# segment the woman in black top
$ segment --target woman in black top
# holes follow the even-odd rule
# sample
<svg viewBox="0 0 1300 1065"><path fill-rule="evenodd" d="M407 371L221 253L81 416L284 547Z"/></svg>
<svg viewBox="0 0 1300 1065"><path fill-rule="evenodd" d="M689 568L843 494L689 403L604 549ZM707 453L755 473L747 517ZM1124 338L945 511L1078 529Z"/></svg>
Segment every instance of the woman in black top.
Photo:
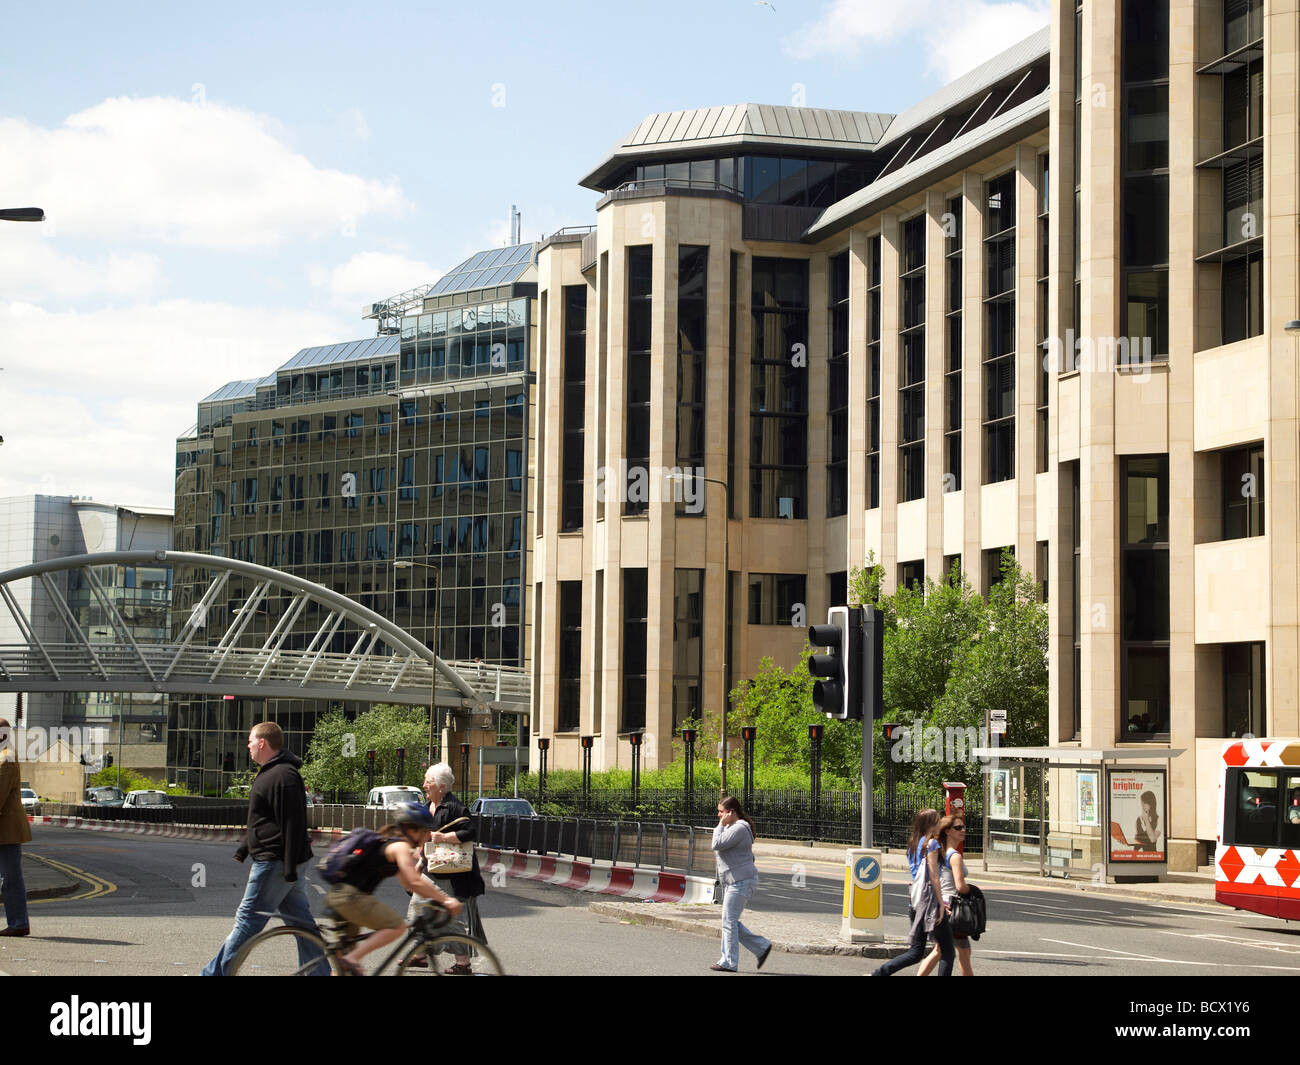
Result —
<svg viewBox="0 0 1300 1065"><path fill-rule="evenodd" d="M450 790L455 777L449 765L442 763L429 767L425 774L424 787L434 825L431 843L473 842L477 835L475 822L469 820L457 825L450 831L444 831L444 827L469 816L466 807ZM476 853L473 855L471 871L432 878L443 889L464 904L463 912L456 920L456 929L487 943L478 910L477 898L486 892ZM460 975L472 975L469 955L455 954L455 963L446 973ZM417 966L426 958L414 962Z"/></svg>

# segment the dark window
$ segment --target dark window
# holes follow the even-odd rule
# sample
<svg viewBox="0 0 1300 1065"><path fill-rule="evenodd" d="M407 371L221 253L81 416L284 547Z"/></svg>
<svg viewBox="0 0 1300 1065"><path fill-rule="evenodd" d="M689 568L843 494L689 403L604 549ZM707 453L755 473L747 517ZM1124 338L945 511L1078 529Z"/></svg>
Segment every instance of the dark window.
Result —
<svg viewBox="0 0 1300 1065"><path fill-rule="evenodd" d="M564 301L563 412L561 530L566 531L581 529L583 522L585 467L584 427L585 423L586 334L587 289L585 285L574 285L563 288Z"/></svg>
<svg viewBox="0 0 1300 1065"><path fill-rule="evenodd" d="M1265 694L1266 672L1266 654L1264 642L1224 644L1222 661L1225 720L1223 736L1238 738L1249 732L1253 737L1266 735L1266 705Z"/></svg>
<svg viewBox="0 0 1300 1065"><path fill-rule="evenodd" d="M703 471L706 403L706 349L708 248L682 245L678 248L677 349L677 394L676 465L683 471ZM687 513L688 503L679 500L676 513ZM689 513L702 513L703 508L692 507Z"/></svg>
<svg viewBox="0 0 1300 1065"><path fill-rule="evenodd" d="M625 450L628 482L624 487L626 497L622 512L629 515L647 513L649 503L648 494L651 415L651 369L652 247L647 245L628 248L628 325Z"/></svg>
<svg viewBox="0 0 1300 1065"><path fill-rule="evenodd" d="M983 416L984 442L984 484L1014 479L1016 310L1014 261L1016 253L1015 206L1015 171L986 183L987 224L984 244L985 266L985 348L983 356L983 374L985 397Z"/></svg>
<svg viewBox="0 0 1300 1065"><path fill-rule="evenodd" d="M752 625L791 625L797 618L800 611L806 613L806 575L768 574L751 573L749 577L749 594L748 623Z"/></svg>
<svg viewBox="0 0 1300 1065"><path fill-rule="evenodd" d="M1262 443L1222 452L1223 540L1264 535L1264 447Z"/></svg>
<svg viewBox="0 0 1300 1065"><path fill-rule="evenodd" d="M674 574L673 690L673 725L675 730L688 720L700 718L702 711L703 635L703 605L704 571L696 569L675 569Z"/></svg>
<svg viewBox="0 0 1300 1065"><path fill-rule="evenodd" d="M924 561L914 561L900 564L898 568L898 589L906 589L923 590L925 577Z"/></svg>
<svg viewBox="0 0 1300 1065"><path fill-rule="evenodd" d="M899 502L922 498L925 493L925 310L925 218L924 214L903 222L901 229L901 310L899 386Z"/></svg>
<svg viewBox="0 0 1300 1065"><path fill-rule="evenodd" d="M751 383L750 517L806 519L807 448L808 264L806 260L762 259L753 259Z"/></svg>
<svg viewBox="0 0 1300 1065"><path fill-rule="evenodd" d="M849 331L850 293L849 278L849 253L845 253L830 258L830 345L828 355L827 391L828 429L827 498L827 518L847 513L848 469L848 411Z"/></svg>
<svg viewBox="0 0 1300 1065"><path fill-rule="evenodd" d="M880 404L881 312L881 237L878 233L868 239L869 254L868 329L867 433L866 496L868 509L878 508L880 504L880 435L881 409Z"/></svg>
<svg viewBox="0 0 1300 1065"><path fill-rule="evenodd" d="M1121 731L1125 738L1151 738L1169 733L1170 688L1169 669L1169 558L1168 525L1169 499L1168 456L1158 455L1122 459L1121 624L1122 672Z"/></svg>
<svg viewBox="0 0 1300 1065"><path fill-rule="evenodd" d="M962 234L963 198L959 196L948 200L946 224L952 227L946 244L946 311L945 328L946 350L944 387L945 403L944 492L957 491L962 487L961 440L962 398Z"/></svg>
<svg viewBox="0 0 1300 1065"><path fill-rule="evenodd" d="M626 732L644 728L646 723L647 617L647 571L643 569L624 569L623 574L623 630L622 695L620 731Z"/></svg>
<svg viewBox="0 0 1300 1065"><path fill-rule="evenodd" d="M558 667L559 687L556 720L556 731L577 731L580 727L582 605L582 581L562 581L558 583L559 645Z"/></svg>

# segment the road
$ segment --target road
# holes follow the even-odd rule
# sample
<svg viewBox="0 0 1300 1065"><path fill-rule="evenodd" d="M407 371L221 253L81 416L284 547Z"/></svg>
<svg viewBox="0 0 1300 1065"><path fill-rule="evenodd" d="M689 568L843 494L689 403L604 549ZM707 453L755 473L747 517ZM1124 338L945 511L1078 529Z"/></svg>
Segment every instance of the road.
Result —
<svg viewBox="0 0 1300 1065"><path fill-rule="evenodd" d="M1098 896L1056 886L981 884L988 901L990 932L973 946L973 968L980 975L1293 975L1300 974L1300 927L1215 905L1189 905ZM837 862L760 858L760 888L754 898L754 911L837 917L842 909L843 865ZM907 885L894 875L885 885L886 935L906 936ZM971 870L971 880L978 882L977 870Z"/></svg>
<svg viewBox="0 0 1300 1065"><path fill-rule="evenodd" d="M0 941L0 971L15 974L80 975L89 974L196 975L229 931L245 883L246 869L231 859L232 845L42 828L30 852L83 871L89 880L78 896L32 903L33 937ZM1214 906L1194 906L1098 897L1056 887L988 885L990 932L975 946L974 965L979 975L1300 975L1300 928ZM699 975L717 958L717 944L702 936L633 924L587 911L589 896L515 880L490 890L481 907L485 928L508 973L523 975ZM814 914L834 923L839 916L842 867L832 863L760 858L761 886L745 922L762 932L765 915ZM774 953L762 975L857 975L876 964L863 959ZM887 933L903 936L907 893L902 883L886 886ZM392 879L379 892L395 908L405 908L405 895ZM313 869L308 880L315 905L325 892Z"/></svg>

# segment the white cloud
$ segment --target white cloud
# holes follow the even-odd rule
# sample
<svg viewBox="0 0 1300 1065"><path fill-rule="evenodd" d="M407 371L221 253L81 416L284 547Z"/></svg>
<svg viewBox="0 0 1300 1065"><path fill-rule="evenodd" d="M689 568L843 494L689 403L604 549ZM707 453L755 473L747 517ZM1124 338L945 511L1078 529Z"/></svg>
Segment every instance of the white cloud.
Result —
<svg viewBox="0 0 1300 1065"><path fill-rule="evenodd" d="M4 157L6 186L24 201L43 207L61 235L162 240L178 244L222 248L267 247L294 236L317 236L347 232L370 214L399 214L408 206L396 181L382 182L317 166L285 144L273 119L225 105L156 98L113 98L67 118L61 127L49 130L18 119L0 119L0 157Z"/></svg>
<svg viewBox="0 0 1300 1065"><path fill-rule="evenodd" d="M915 37L926 53L927 68L949 82L1048 24L1051 12L1046 0L1002 2L995 0L911 0L907 4L885 5L869 0L834 0L821 17L797 31L788 49L792 55L803 60L827 55L856 56L865 48L895 44L901 37Z"/></svg>
<svg viewBox="0 0 1300 1065"><path fill-rule="evenodd" d="M63 253L55 240L42 236L39 226L28 229L11 228L0 242L0 289L10 300L78 301L97 296L138 299L152 296L161 284L161 262L157 256L140 252L114 253L89 259Z"/></svg>
<svg viewBox="0 0 1300 1065"><path fill-rule="evenodd" d="M173 491L175 437L195 422L196 402L228 381L265 376L305 346L351 338L358 333L349 321L305 310L263 310L189 300L172 300L120 309L52 312L22 302L0 306L0 347L4 352L4 371L0 375L0 436L0 496L32 493L87 494L106 501L171 506Z"/></svg>
<svg viewBox="0 0 1300 1065"><path fill-rule="evenodd" d="M308 272L312 285L327 292L332 304L353 313L364 304L372 303L421 285L434 282L446 271L398 254L378 252L362 252L354 255L346 262L330 268L314 267Z"/></svg>

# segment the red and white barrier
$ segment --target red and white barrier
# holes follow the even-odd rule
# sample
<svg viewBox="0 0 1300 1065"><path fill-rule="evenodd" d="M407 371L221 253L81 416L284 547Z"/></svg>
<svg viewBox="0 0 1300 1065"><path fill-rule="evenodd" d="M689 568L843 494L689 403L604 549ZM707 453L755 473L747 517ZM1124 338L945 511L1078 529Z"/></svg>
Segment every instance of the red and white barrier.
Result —
<svg viewBox="0 0 1300 1065"><path fill-rule="evenodd" d="M528 879L566 888L647 901L690 903L711 903L715 894L713 879L656 870L582 861L568 858L532 855L479 846L480 865L485 875L500 872L515 878Z"/></svg>

